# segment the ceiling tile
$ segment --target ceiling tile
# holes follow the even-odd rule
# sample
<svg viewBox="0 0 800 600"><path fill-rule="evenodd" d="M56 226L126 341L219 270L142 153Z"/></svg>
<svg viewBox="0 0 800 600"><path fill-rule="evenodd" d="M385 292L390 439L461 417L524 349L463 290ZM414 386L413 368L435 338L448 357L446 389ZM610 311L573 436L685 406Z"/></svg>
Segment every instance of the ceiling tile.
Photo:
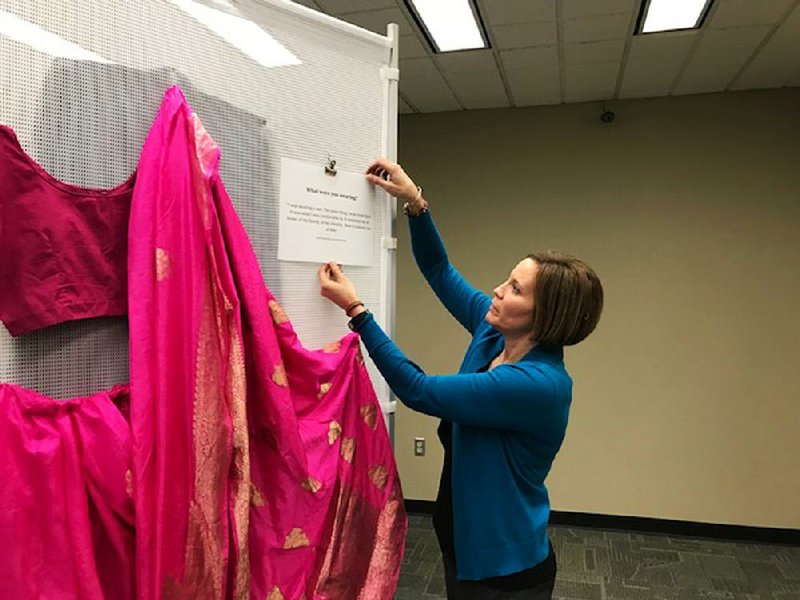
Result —
<svg viewBox="0 0 800 600"><path fill-rule="evenodd" d="M795 0L725 0L720 2L710 22L711 28L717 28L744 25L767 24L775 24Z"/></svg>
<svg viewBox="0 0 800 600"><path fill-rule="evenodd" d="M651 56L661 56L667 54L677 54L685 57L689 52L697 37L697 31L690 31L686 32L671 32L655 35L638 35L633 37L628 58L633 57L645 58Z"/></svg>
<svg viewBox="0 0 800 600"><path fill-rule="evenodd" d="M515 107L613 98L622 58L633 18L643 0L477 0L495 49L434 54L400 0L295 0L300 4L318 9L385 36L387 23L396 22L400 24L401 113L508 106L510 93ZM671 32L632 37L618 96L625 98L711 92L727 89L758 89L800 84L800 0L719 0L704 31ZM559 65L556 8L560 3L563 28L563 64ZM775 26L793 5L794 11L770 38ZM559 69L563 69L564 98L561 89ZM673 84L679 73L682 77L673 91ZM744 64L748 67L731 83Z"/></svg>
<svg viewBox="0 0 800 600"><path fill-rule="evenodd" d="M618 14L616 15L607 15L587 18L569 19L564 21L564 38L566 42L579 42L618 39L622 39L627 37L631 19L629 14Z"/></svg>
<svg viewBox="0 0 800 600"><path fill-rule="evenodd" d="M417 58L404 60L400 65L400 73L401 81L408 79L424 79L428 77L433 78L441 76L437 68L432 59L426 57L424 58Z"/></svg>
<svg viewBox="0 0 800 600"><path fill-rule="evenodd" d="M337 15L361 11L375 10L385 8L396 8L397 5L395 0L316 0L320 7L326 12L330 14Z"/></svg>
<svg viewBox="0 0 800 600"><path fill-rule="evenodd" d="M529 70L552 67L558 68L558 53L556 45L547 47L519 49L504 51L500 53L503 66L506 71L513 70Z"/></svg>
<svg viewBox="0 0 800 600"><path fill-rule="evenodd" d="M381 35L386 35L388 23L399 23L401 36L405 35L416 34L416 28L411 25L401 10L397 8L390 9L367 11L348 14L340 16L341 19L377 33Z"/></svg>
<svg viewBox="0 0 800 600"><path fill-rule="evenodd" d="M565 94L567 102L578 102L611 98L614 94L619 66L619 62L611 62L607 63L598 63L582 65L568 65L565 70Z"/></svg>
<svg viewBox="0 0 800 600"><path fill-rule="evenodd" d="M794 82L794 76L800 69L800 6L798 6L758 53L739 78L733 85L733 89L751 89L761 87L774 87L778 85L798 85Z"/></svg>
<svg viewBox="0 0 800 600"><path fill-rule="evenodd" d="M776 32L769 42L790 45L796 48L800 48L800 5L798 5Z"/></svg>
<svg viewBox="0 0 800 600"><path fill-rule="evenodd" d="M632 40L619 93L622 98L665 96L669 95L673 84L689 54L697 37L697 32L669 32L664 34L654 35L635 36Z"/></svg>
<svg viewBox="0 0 800 600"><path fill-rule="evenodd" d="M735 74L735 70L727 69L723 71L710 69L705 71L696 70L688 73L684 73L680 81L671 93L674 95L688 95L720 92L724 91L731 79Z"/></svg>
<svg viewBox="0 0 800 600"><path fill-rule="evenodd" d="M492 31L497 48L502 49L508 49L537 46L553 45L557 43L557 28L555 20L550 22L538 22L498 25L492 27Z"/></svg>
<svg viewBox="0 0 800 600"><path fill-rule="evenodd" d="M456 110L462 109L452 92L442 78L437 73L436 77L411 79L400 79L400 89L404 96L421 112L436 112Z"/></svg>
<svg viewBox="0 0 800 600"><path fill-rule="evenodd" d="M675 94L688 94L718 92L726 89L738 72L751 56L770 29L767 25L757 25L708 30L700 41L674 90Z"/></svg>
<svg viewBox="0 0 800 600"><path fill-rule="evenodd" d="M718 92L724 90L752 53L749 47L729 47L719 49L700 51L691 59L674 90L675 94L688 94Z"/></svg>
<svg viewBox="0 0 800 600"><path fill-rule="evenodd" d="M766 25L757 25L755 26L743 26L721 29L714 29L708 30L699 45L699 51L710 49L716 49L740 46L750 47L754 50L767 34L771 28Z"/></svg>
<svg viewBox="0 0 800 600"><path fill-rule="evenodd" d="M563 7L563 18L567 19L605 14L624 13L629 13L639 4L637 0L561 0Z"/></svg>
<svg viewBox="0 0 800 600"><path fill-rule="evenodd" d="M735 90L764 89L785 87L792 85L791 82L794 71L785 65L764 64L759 66L755 65L750 65L747 70L729 89ZM796 83L793 85L800 85Z"/></svg>
<svg viewBox="0 0 800 600"><path fill-rule="evenodd" d="M412 58L426 57L428 54L425 47L416 35L405 35L400 37L399 41L400 57L401 60Z"/></svg>
<svg viewBox="0 0 800 600"><path fill-rule="evenodd" d="M474 109L500 107L509 107L508 97L498 72L496 70L482 72L478 74L472 73L462 73L446 76L453 90L467 109Z"/></svg>
<svg viewBox="0 0 800 600"><path fill-rule="evenodd" d="M480 50L437 54L435 59L437 64L442 68L446 75L452 74L473 73L477 73L489 71L497 72L497 65L492 50L484 49Z"/></svg>
<svg viewBox="0 0 800 600"><path fill-rule="evenodd" d="M564 49L565 53L564 57L567 64L584 64L602 62L620 61L622 57L625 44L624 40L605 41L571 44L565 44Z"/></svg>
<svg viewBox="0 0 800 600"><path fill-rule="evenodd" d="M737 90L780 87L788 85L793 76L800 68L800 53L797 49L780 44L769 44L764 47L735 82L731 85L731 89Z"/></svg>
<svg viewBox="0 0 800 600"><path fill-rule="evenodd" d="M641 97L668 96L674 81L678 75L685 59L685 55L675 54L663 54L639 58L630 56L626 64L620 91L620 98L635 97Z"/></svg>
<svg viewBox="0 0 800 600"><path fill-rule="evenodd" d="M556 21L555 3L551 0L484 0L486 11L487 24L492 26L540 21Z"/></svg>
<svg viewBox="0 0 800 600"><path fill-rule="evenodd" d="M561 102L561 97L558 65L554 63L547 66L543 66L537 69L522 69L506 70L506 77L516 106L528 106L544 104L557 104Z"/></svg>

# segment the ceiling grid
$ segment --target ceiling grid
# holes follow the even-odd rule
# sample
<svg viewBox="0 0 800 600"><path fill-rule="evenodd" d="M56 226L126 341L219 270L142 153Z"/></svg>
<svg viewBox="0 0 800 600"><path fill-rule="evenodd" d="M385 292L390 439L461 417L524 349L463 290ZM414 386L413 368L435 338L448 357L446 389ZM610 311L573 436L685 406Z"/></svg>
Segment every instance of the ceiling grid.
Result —
<svg viewBox="0 0 800 600"><path fill-rule="evenodd" d="M302 4L382 34L390 21L400 24L400 111L409 113L554 104L800 86L800 0L715 0L701 29L634 36L641 0L474 0L482 18L491 48L439 54L432 50L410 12L405 0L298 0Z"/></svg>

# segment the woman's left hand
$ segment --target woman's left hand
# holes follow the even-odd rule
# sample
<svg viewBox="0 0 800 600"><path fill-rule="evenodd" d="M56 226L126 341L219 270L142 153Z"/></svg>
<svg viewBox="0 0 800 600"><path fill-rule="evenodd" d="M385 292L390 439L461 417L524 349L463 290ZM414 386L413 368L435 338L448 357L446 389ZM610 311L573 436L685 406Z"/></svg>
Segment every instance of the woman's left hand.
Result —
<svg viewBox="0 0 800 600"><path fill-rule="evenodd" d="M340 266L333 262L329 262L322 265L319 270L320 286L320 292L322 296L328 299L344 310L359 301L358 295L355 288L352 283L343 272Z"/></svg>

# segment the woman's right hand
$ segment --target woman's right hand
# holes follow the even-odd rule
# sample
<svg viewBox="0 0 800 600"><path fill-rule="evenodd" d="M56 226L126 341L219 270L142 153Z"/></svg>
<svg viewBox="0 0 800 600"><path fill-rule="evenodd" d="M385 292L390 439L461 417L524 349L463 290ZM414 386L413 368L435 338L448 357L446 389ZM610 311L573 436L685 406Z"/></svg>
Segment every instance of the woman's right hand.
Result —
<svg viewBox="0 0 800 600"><path fill-rule="evenodd" d="M412 201L417 198L418 190L417 186L400 165L383 158L380 158L373 162L366 171L366 176L369 182L379 186L391 195L399 199L407 201Z"/></svg>

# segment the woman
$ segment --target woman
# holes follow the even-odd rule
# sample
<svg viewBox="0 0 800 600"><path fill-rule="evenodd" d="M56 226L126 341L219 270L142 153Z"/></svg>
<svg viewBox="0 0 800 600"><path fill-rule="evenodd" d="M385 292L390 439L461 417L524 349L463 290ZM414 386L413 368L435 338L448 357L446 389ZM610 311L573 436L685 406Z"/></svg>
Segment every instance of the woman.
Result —
<svg viewBox="0 0 800 600"><path fill-rule="evenodd" d="M407 359L379 327L338 265L330 262L320 268L321 293L348 313L351 328L359 333L371 357L397 397L415 411L442 418L438 433L446 452L434 517L434 525L443 555L448 599L551 599L557 564L547 534L549 500L544 481L564 438L571 399L572 380L564 368L562 347L580 342L594 330L602 311L603 289L593 269L575 258L551 253L534 253L520 261L490 297L472 287L450 264L421 191L399 165L380 158L367 169L368 180L398 198L407 200L403 210L409 217L413 253L421 271L443 304L473 336L458 375L428 376Z"/></svg>

